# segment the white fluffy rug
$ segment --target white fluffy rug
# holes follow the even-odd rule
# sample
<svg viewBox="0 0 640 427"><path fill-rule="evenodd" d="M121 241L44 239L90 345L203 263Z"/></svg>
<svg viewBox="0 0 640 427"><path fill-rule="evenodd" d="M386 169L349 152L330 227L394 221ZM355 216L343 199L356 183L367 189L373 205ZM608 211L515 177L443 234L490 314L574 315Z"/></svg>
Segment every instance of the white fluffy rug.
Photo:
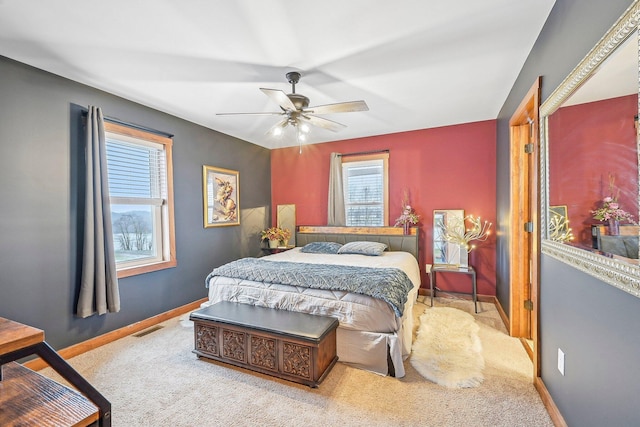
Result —
<svg viewBox="0 0 640 427"><path fill-rule="evenodd" d="M469 388L479 386L483 381L484 359L482 355L482 347L478 334L479 328L472 315L458 309L446 307L427 308L420 318L420 325L413 345L410 363L425 378L440 385L452 388Z"/></svg>

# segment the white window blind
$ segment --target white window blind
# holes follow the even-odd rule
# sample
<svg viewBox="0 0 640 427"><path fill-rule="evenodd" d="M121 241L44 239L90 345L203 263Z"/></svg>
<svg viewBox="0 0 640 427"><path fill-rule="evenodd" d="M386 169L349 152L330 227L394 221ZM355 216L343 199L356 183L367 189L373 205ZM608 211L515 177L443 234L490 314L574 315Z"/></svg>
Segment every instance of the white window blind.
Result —
<svg viewBox="0 0 640 427"><path fill-rule="evenodd" d="M145 144L127 142L122 139L126 138L119 135L118 139L107 138L106 148L107 152L108 174L111 200L119 203L134 204L139 203L161 205L167 197L166 174L166 160L163 145L146 142Z"/></svg>
<svg viewBox="0 0 640 427"><path fill-rule="evenodd" d="M358 161L343 163L343 180L347 226L383 226L385 219L384 210L385 202L384 197L385 193L384 164L382 159Z"/></svg>

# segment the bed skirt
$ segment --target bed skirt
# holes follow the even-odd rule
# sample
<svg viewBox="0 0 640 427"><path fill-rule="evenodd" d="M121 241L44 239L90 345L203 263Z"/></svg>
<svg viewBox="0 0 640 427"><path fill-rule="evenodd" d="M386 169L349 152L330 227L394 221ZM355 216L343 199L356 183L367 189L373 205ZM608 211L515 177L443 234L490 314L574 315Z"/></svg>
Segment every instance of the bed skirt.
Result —
<svg viewBox="0 0 640 427"><path fill-rule="evenodd" d="M411 314L405 319L402 330L397 333L380 333L351 330L338 327L337 332L337 354L340 362L382 375L392 375L398 378L404 377L405 373L403 362L409 356L413 321ZM409 337L399 338L399 334L403 335L409 330ZM389 362L392 366L393 372L389 372Z"/></svg>

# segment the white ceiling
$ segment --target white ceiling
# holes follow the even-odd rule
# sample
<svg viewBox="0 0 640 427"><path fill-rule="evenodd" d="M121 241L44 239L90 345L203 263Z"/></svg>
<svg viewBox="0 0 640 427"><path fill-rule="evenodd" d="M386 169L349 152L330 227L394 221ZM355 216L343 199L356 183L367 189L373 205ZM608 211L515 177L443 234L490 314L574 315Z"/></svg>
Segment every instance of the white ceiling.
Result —
<svg viewBox="0 0 640 427"><path fill-rule="evenodd" d="M291 92L284 73L293 70L303 73L295 92L309 96L311 106L365 99L370 111L334 114L322 116L348 126L337 133L313 127L308 142L316 143L486 120L496 118L555 1L551 0L401 0L260 0L120 0L100 1L74 0L0 0L0 54L30 65L109 92L233 136L269 148L297 145L294 135L288 132L277 138L264 133L279 120L279 116L215 116L222 112L256 112L279 111L279 107L259 90L260 86Z"/></svg>

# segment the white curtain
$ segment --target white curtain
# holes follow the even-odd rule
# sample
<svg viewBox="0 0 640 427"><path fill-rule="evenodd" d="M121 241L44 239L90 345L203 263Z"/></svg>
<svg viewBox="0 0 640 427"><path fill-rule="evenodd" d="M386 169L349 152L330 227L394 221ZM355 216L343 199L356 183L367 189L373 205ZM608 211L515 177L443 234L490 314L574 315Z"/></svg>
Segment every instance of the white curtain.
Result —
<svg viewBox="0 0 640 427"><path fill-rule="evenodd" d="M77 316L84 318L96 313L100 315L110 312L118 312L120 308L120 301L116 268L110 206L106 157L106 141L103 115L100 108L90 106L87 117L85 162L86 166L86 175L83 252L81 283L77 307Z"/></svg>
<svg viewBox="0 0 640 427"><path fill-rule="evenodd" d="M337 226L342 226L346 225L343 184L342 173L342 162L340 153L331 153L329 180L328 199L328 225Z"/></svg>

